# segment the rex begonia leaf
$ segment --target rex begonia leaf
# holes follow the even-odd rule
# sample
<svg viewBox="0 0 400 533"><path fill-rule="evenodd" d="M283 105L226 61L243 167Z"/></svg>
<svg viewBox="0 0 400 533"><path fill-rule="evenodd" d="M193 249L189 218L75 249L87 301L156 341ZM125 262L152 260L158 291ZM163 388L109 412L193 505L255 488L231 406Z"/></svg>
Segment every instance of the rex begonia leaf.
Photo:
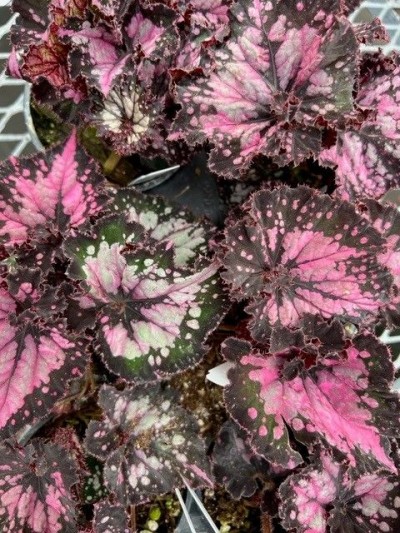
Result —
<svg viewBox="0 0 400 533"><path fill-rule="evenodd" d="M75 504L70 489L77 482L76 467L73 461L59 445L47 444L38 441L30 443L26 448L14 448L6 442L0 446L0 499L1 503L0 516L0 528L3 533L13 533L17 532L32 533L76 533L77 527Z"/></svg>
<svg viewBox="0 0 400 533"><path fill-rule="evenodd" d="M45 283L43 278L39 269L21 267L12 273L8 274L7 279L9 294L13 297L18 308L19 319L20 321L22 313L26 321L33 319L39 316L46 319L52 317L66 309L67 301L63 294L66 286L65 282L55 286L51 286Z"/></svg>
<svg viewBox="0 0 400 533"><path fill-rule="evenodd" d="M213 38L221 42L228 34L230 26L229 23L229 7L232 2L229 0L191 0L187 2L184 0L179 0L178 7L184 16L186 15L190 20L191 33L190 34L192 42L196 40L201 42Z"/></svg>
<svg viewBox="0 0 400 533"><path fill-rule="evenodd" d="M378 199L384 195L390 188L399 186L400 180L398 171L400 159L400 59L396 56L392 63L386 58L378 55L368 62L365 75L361 77L356 103L358 108L363 112L363 119L361 124L354 128L350 126L338 133L336 145L321 152L319 159L322 164L336 167L336 174L338 189L337 193L344 199L353 200L367 196Z"/></svg>
<svg viewBox="0 0 400 533"><path fill-rule="evenodd" d="M95 164L77 144L76 134L74 131L65 144L50 149L46 153L23 159L12 158L0 166L0 239L7 247L30 240L40 242L52 234L56 236L70 234L78 227L84 229L88 222L89 217L97 214L103 209L107 200L102 188L103 179L97 171Z"/></svg>
<svg viewBox="0 0 400 533"><path fill-rule="evenodd" d="M232 6L231 36L215 53L216 68L207 76L184 82L178 87L178 100L183 108L177 117L171 139L184 138L190 145L210 140L214 145L210 158L210 169L227 177L236 177L247 169L255 155L260 154L271 156L280 165L292 161L296 164L320 150L319 132L315 125L319 116L333 123L353 109L352 91L356 74L356 59L358 47L353 30L347 20L334 17L341 9L338 1L331 0L322 7L319 2L290 0L271 2L261 2L253 0L240 0Z"/></svg>
<svg viewBox="0 0 400 533"><path fill-rule="evenodd" d="M392 280L388 270L379 263L377 255L384 251L384 241L365 219L358 215L350 204L333 200L327 195L319 194L315 190L302 186L295 189L283 187L271 191L263 190L254 194L245 206L245 217L227 227L225 245L226 253L223 263L227 270L221 276L231 284L233 290L238 299L251 298L247 311L254 316L251 326L253 338L264 339L268 332L268 327L278 325L294 327L306 313L319 314L326 319L332 316L346 317L351 321L359 322L376 314L388 299Z"/></svg>
<svg viewBox="0 0 400 533"><path fill-rule="evenodd" d="M377 40L381 43L390 43L390 37L387 30L378 17L377 17L372 20L373 21L357 24L353 27L358 41L364 44L374 44Z"/></svg>
<svg viewBox="0 0 400 533"><path fill-rule="evenodd" d="M199 429L194 417L176 403L176 395L170 390L162 391L161 386L157 385L140 385L120 391L108 386L102 386L99 395L99 405L104 409L105 419L99 422L93 421L89 424L85 442L89 453L105 461L104 476L105 484L121 504L139 504L147 501L157 494L168 492L183 485L182 477L186 479L192 487L213 485L211 470L205 451L205 443L199 435Z"/></svg>
<svg viewBox="0 0 400 533"><path fill-rule="evenodd" d="M138 46L145 57L154 60L163 59L174 54L179 46L179 39L177 30L175 25L178 20L178 15L176 11L156 2L152 3L136 2L134 7L134 11L125 28L127 36L126 40L129 48L133 50Z"/></svg>
<svg viewBox="0 0 400 533"><path fill-rule="evenodd" d="M103 502L96 503L94 507L94 533L131 533L131 530L129 526L129 522L125 507L117 504L112 504L107 501L101 501Z"/></svg>
<svg viewBox="0 0 400 533"><path fill-rule="evenodd" d="M132 0L91 0L91 5L95 8L107 19L111 19L115 24L122 20L123 17L126 13L132 3Z"/></svg>
<svg viewBox="0 0 400 533"><path fill-rule="evenodd" d="M137 72L133 72L128 78L123 77L113 87L106 98L102 99L99 105L99 110L93 120L103 135L111 141L117 152L123 155L128 155L140 150L142 152L150 145L156 146L164 142L160 133L160 125L166 120L163 116L164 102L164 95L154 95L146 85L140 82ZM138 68L129 64L129 68L133 70Z"/></svg>
<svg viewBox="0 0 400 533"><path fill-rule="evenodd" d="M191 266L194 260L207 253L207 244L212 236L212 225L206 221L198 220L185 209L171 205L162 198L142 194L131 188L117 190L112 202L112 211L124 213L128 222L133 222L142 225L152 239L168 244L173 242L174 248L174 262L177 267Z"/></svg>
<svg viewBox="0 0 400 533"><path fill-rule="evenodd" d="M48 8L49 4L48 0L13 0L12 5L13 12L18 13L17 23L12 29L11 35L12 41L17 47L26 47L32 44L35 44L42 39L50 22L50 20Z"/></svg>
<svg viewBox="0 0 400 533"><path fill-rule="evenodd" d="M400 213L396 207L386 204L382 204L372 199L365 199L359 204L361 213L371 224L386 240L386 245L383 251L377 257L380 263L388 268L394 280L394 291L385 309L385 313L390 326L395 325L400 325Z"/></svg>
<svg viewBox="0 0 400 533"><path fill-rule="evenodd" d="M217 273L218 267L215 263L204 260L195 271L178 268L174 265L173 243L158 243L149 237L141 242L143 227L137 224L120 222L118 217L109 217L95 227L96 236L92 238L81 235L67 241L66 252L72 261L69 273L72 277L84 280L87 297L98 310L99 322L98 342L105 363L113 372L129 380L152 380L186 369L200 360L206 349L204 342L208 336L217 326L227 308L227 302Z"/></svg>
<svg viewBox="0 0 400 533"><path fill-rule="evenodd" d="M55 89L62 89L71 84L68 68L67 55L68 57L68 49L64 44L59 41L57 37L50 32L46 41L30 46L28 51L24 55L20 70L24 78L33 83L42 78L49 82Z"/></svg>
<svg viewBox="0 0 400 533"><path fill-rule="evenodd" d="M237 500L243 497L251 497L258 488L257 478L265 477L269 470L267 462L263 459L255 454L248 443L248 435L230 420L224 423L219 432L214 446L212 458L213 464L213 470L217 483L223 485L232 497Z"/></svg>
<svg viewBox="0 0 400 533"><path fill-rule="evenodd" d="M70 55L71 69L72 76L84 75L89 84L99 89L104 96L107 97L111 89L116 78L121 74L128 59L128 55L119 52L119 44L113 35L104 28L100 27L92 28L89 23L84 23L82 27L79 31L69 30L65 30L60 34L64 37L68 36L73 46L73 50Z"/></svg>
<svg viewBox="0 0 400 533"><path fill-rule="evenodd" d="M388 350L371 335L360 335L339 352L331 352L323 357L317 356L311 365L308 352L297 348L274 354L253 349L250 343L231 338L223 344L223 356L236 364L228 373L229 384L224 392L228 412L250 434L252 447L260 454L273 463L292 469L302 461L301 455L292 448L287 427L291 428L296 439L304 443L320 441L344 455L352 466L361 465L384 468L394 473L396 469L390 454L389 438L399 435L398 417L399 399L389 389L393 376L393 370Z"/></svg>
<svg viewBox="0 0 400 533"><path fill-rule="evenodd" d="M0 434L4 435L13 434L26 424L43 417L51 411L57 401L63 398L70 380L81 375L87 363L84 346L80 340L71 340L63 330L62 324L38 325L29 322L15 325L14 314L16 310L16 301L1 287L0 294L2 303L0 313L0 352Z"/></svg>
<svg viewBox="0 0 400 533"><path fill-rule="evenodd" d="M327 452L323 452L320 457L308 467L298 473L291 476L281 485L279 492L281 501L280 508L280 515L283 521L283 526L299 533L324 533L328 530L332 533L357 532L393 532L398 530L400 526L399 497L399 484L396 478L380 472L372 473L347 467L346 464L337 462Z"/></svg>
<svg viewBox="0 0 400 533"><path fill-rule="evenodd" d="M108 495L108 491L104 485L103 476L103 464L97 459L89 455L86 459L86 465L88 472L89 472L84 481L82 493L84 502L87 503L92 504L102 499Z"/></svg>

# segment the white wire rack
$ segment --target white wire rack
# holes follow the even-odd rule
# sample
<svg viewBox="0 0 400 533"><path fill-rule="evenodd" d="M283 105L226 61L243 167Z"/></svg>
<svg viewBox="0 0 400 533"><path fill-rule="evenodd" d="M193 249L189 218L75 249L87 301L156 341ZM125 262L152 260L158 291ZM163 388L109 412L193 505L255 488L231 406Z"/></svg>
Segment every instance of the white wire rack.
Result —
<svg viewBox="0 0 400 533"><path fill-rule="evenodd" d="M366 0L361 5L351 16L351 20L354 22L371 22L374 18L379 17L387 29L391 39L389 43L381 47L386 54L394 50L400 50L400 0ZM365 46L364 49L374 51L377 47L369 46Z"/></svg>
<svg viewBox="0 0 400 533"><path fill-rule="evenodd" d="M3 159L10 155L18 156L42 149L42 146L35 132L31 116L29 103L30 99L30 89L28 84L22 80L10 78L5 74L6 63L9 53L9 45L8 36L12 25L16 17L11 12L5 1L0 1L0 63L1 67L0 74L0 159Z"/></svg>

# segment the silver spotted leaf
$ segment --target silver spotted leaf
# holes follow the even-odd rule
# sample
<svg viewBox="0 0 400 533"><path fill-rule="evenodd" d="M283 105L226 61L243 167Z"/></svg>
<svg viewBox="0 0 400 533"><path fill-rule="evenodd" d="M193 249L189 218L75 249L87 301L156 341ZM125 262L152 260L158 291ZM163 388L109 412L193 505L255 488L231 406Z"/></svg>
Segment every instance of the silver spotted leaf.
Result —
<svg viewBox="0 0 400 533"><path fill-rule="evenodd" d="M79 236L66 242L66 253L72 260L70 276L83 280L82 308L96 307L98 311L98 348L107 367L113 372L130 381L150 381L167 376L190 367L201 359L206 350L205 340L216 327L227 309L227 302L218 275L218 267L215 263L204 260L195 271L175 268L172 243L158 243L149 237L140 242L144 227L134 223L119 222L119 216L105 219L94 228L95 238Z"/></svg>
<svg viewBox="0 0 400 533"><path fill-rule="evenodd" d="M215 53L215 66L209 75L184 81L178 87L178 101L183 107L177 117L170 139L184 138L190 145L209 141L214 145L209 162L210 169L218 174L232 178L245 172L257 154L271 156L279 165L299 162L318 153L321 146L321 129L316 125L321 118L333 124L353 109L353 87L356 74L358 45L352 28L348 21L334 15L342 13L342 6L338 0L323 2L288 0L278 0L274 2L262 2L255 0L238 0L231 8L231 33L229 38Z"/></svg>
<svg viewBox="0 0 400 533"><path fill-rule="evenodd" d="M88 452L98 458L105 461L104 480L107 487L122 505L143 503L151 499L156 495L168 492L183 485L184 477L193 488L213 485L212 476L209 462L205 452L205 443L199 435L198 425L191 414L177 405L176 396L171 390L163 390L159 384L133 386L121 392L110 386L104 385L99 392L99 405L104 409L104 420L99 422L95 421L90 422L87 432L85 442Z"/></svg>
<svg viewBox="0 0 400 533"><path fill-rule="evenodd" d="M50 324L37 324L30 321L19 323L15 321L16 303L5 288L0 288L0 348L1 352L0 367L0 435L5 436L14 434L25 425L45 416L50 413L57 401L63 398L70 380L81 375L87 364L84 342L72 338L65 332L63 323L54 321Z"/></svg>
<svg viewBox="0 0 400 533"><path fill-rule="evenodd" d="M280 486L279 493L281 501L280 510L283 526L298 533L324 533L328 530L332 533L361 532L394 532L400 528L399 482L397 477L379 471L371 472L352 468L334 459L328 452L324 451L310 466L291 476Z"/></svg>
<svg viewBox="0 0 400 533"><path fill-rule="evenodd" d="M77 144L76 134L74 131L65 144L52 148L45 153L24 159L11 158L0 166L0 241L8 247L31 240L35 242L70 234L77 228L85 229L91 216L98 214L105 206L108 199L102 190L103 178L99 175L95 164Z"/></svg>
<svg viewBox="0 0 400 533"><path fill-rule="evenodd" d="M142 194L131 188L117 190L112 202L112 210L118 213L125 214L127 221L137 223L144 227L149 236L153 239L162 243L166 246L173 242L174 248L174 264L178 267L193 266L194 261L203 255L207 255L208 242L213 235L213 226L205 220L198 220L185 209L170 204L162 198Z"/></svg>
<svg viewBox="0 0 400 533"><path fill-rule="evenodd" d="M106 500L95 504L94 509L94 521L93 525L94 533L129 533L132 531L129 526L129 522L125 507L118 504L112 504Z"/></svg>
<svg viewBox="0 0 400 533"><path fill-rule="evenodd" d="M241 220L232 222L225 231L225 245L226 252L223 263L227 270L221 276L230 284L234 294L239 299L249 298L250 302L246 310L254 316L250 326L254 338L261 340L267 338L270 326L296 327L304 314L317 314L325 318L335 316L355 322L372 320L389 299L392 279L388 270L378 261L377 256L385 250L385 241L367 221L356 213L354 207L345 202L334 201L328 196L306 187L302 186L295 189L281 187L272 191L264 190L255 193L244 207L244 216Z"/></svg>
<svg viewBox="0 0 400 533"><path fill-rule="evenodd" d="M387 348L371 335L358 335L341 350L320 354L295 347L273 354L254 348L249 342L230 338L223 344L223 356L235 365L228 372L229 383L224 394L228 412L250 435L253 449L274 464L292 469L303 461L290 439L288 426L297 440L304 443L319 442L329 446L347 459L352 466L364 465L369 468L383 468L390 472L397 472L390 452L389 439L399 435L399 398L389 390L393 379L393 368Z"/></svg>
<svg viewBox="0 0 400 533"><path fill-rule="evenodd" d="M102 499L107 496L108 492L104 485L103 472L103 464L94 457L88 456L86 459L86 463L88 474L84 481L82 495L84 503L92 504Z"/></svg>
<svg viewBox="0 0 400 533"><path fill-rule="evenodd" d="M37 441L30 444L25 448L13 448L10 444L4 443L0 445L0 499L1 503L0 514L0 528L3 533L76 533L77 528L74 499L69 489L77 482L76 469L74 462L64 449L57 445Z"/></svg>

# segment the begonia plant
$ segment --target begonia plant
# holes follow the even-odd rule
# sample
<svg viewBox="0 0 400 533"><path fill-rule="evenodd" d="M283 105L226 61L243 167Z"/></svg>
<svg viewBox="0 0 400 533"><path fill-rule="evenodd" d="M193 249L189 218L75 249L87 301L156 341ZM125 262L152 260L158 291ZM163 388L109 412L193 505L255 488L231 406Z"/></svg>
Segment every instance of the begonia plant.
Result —
<svg viewBox="0 0 400 533"><path fill-rule="evenodd" d="M68 135L39 154L6 160L0 167L0 528L4 533L127 533L135 531L174 531L178 524L167 512L170 494L187 487L216 495L210 514L223 532L227 521L218 508L218 493L245 511L245 526L229 522L230 532L397 532L400 527L399 451L400 399L394 388L394 354L379 338L380 331L400 326L400 215L385 193L400 185L400 55L362 52L362 44L382 43L389 38L379 19L354 26L347 17L360 4L358 0L15 0L11 5L18 16L11 32L12 52L7 66L10 75L32 82L32 104ZM206 371L225 361L224 389L203 382ZM154 181L151 191L142 191L140 174L164 172L170 181ZM92 136L109 158L96 157L87 140Z"/></svg>

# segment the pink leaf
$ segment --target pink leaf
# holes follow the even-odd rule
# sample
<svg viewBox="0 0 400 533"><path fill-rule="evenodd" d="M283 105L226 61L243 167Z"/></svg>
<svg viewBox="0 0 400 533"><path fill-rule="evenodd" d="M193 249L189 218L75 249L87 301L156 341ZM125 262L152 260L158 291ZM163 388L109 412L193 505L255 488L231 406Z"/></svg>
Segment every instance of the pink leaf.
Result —
<svg viewBox="0 0 400 533"><path fill-rule="evenodd" d="M27 321L15 326L14 314L17 305L5 289L0 289L2 303L0 319L0 348L2 355L0 362L0 431L2 435L13 434L24 425L44 416L51 412L56 402L64 397L68 383L71 379L81 375L87 363L84 346L81 341L71 340L59 324L53 322L52 326L40 326Z"/></svg>
<svg viewBox="0 0 400 533"><path fill-rule="evenodd" d="M339 202L306 187L291 189L282 187L271 191L264 190L255 194L245 206L245 218L226 228L225 248L227 252L223 261L227 270L221 275L229 283L238 299L251 298L247 309L254 317L251 326L253 337L263 340L268 332L268 327L279 324L292 327L297 325L304 313L319 314L323 317L342 316L357 322L376 315L389 298L391 278L376 256L384 251L384 241L368 223L358 215L350 204Z"/></svg>
<svg viewBox="0 0 400 533"><path fill-rule="evenodd" d="M70 56L72 72L76 75L84 74L90 84L99 89L105 97L107 97L113 85L115 80L122 72L129 56L120 52L119 45L115 40L111 33L101 27L95 28L91 28L89 23L84 23L82 29L78 31L66 30L59 32L61 36L69 36L76 52L72 52Z"/></svg>
<svg viewBox="0 0 400 533"><path fill-rule="evenodd" d="M0 167L0 237L6 246L21 244L29 238L39 241L50 233L67 234L77 227L85 227L89 217L98 213L106 203L106 198L101 188L103 180L98 173L95 164L77 144L75 131L65 144L49 150L43 155L41 154L25 159L12 158Z"/></svg>
<svg viewBox="0 0 400 533"><path fill-rule="evenodd" d="M291 428L297 439L303 442L318 441L325 443L343 454L352 466L384 467L387 471L396 472L396 468L391 458L388 438L399 434L398 423L398 398L389 392L393 371L388 350L371 335L361 335L339 352L329 352L323 358L317 353L310 353L306 346L302 349L292 347L274 355L253 349L249 343L231 338L223 344L223 354L226 359L235 362L236 366L228 372L229 384L225 391L225 398L228 410L234 418L250 435L253 448L271 462L291 469L302 461L301 455L290 446L287 426Z"/></svg>
<svg viewBox="0 0 400 533"><path fill-rule="evenodd" d="M356 104L362 112L362 118L358 119L355 125L351 122L343 131L338 133L337 144L321 152L319 159L322 164L336 167L338 189L337 193L344 199L351 200L367 196L378 199L386 193L391 187L398 187L400 183L398 169L400 157L399 143L400 137L400 67L396 58L392 60L378 55L365 57L364 74L361 78Z"/></svg>
<svg viewBox="0 0 400 533"><path fill-rule="evenodd" d="M282 484L279 490L281 500L280 511L284 527L299 533L324 533L329 530L333 533L338 533L342 531L377 531L384 532L397 531L400 526L400 516L397 503L399 486L398 479L393 476L388 476L380 472L372 473L349 468L344 464L338 462L325 451L315 462L297 474L291 476Z"/></svg>
<svg viewBox="0 0 400 533"><path fill-rule="evenodd" d="M356 69L355 59L357 44L353 31L348 23L321 9L319 3L303 2L260 2L252 0L241 0L232 6L233 21L230 39L215 53L216 67L208 76L185 82L178 89L179 100L183 108L177 117L171 139L182 137L191 144L202 143L208 139L215 145L210 158L210 169L226 177L233 177L247 169L256 154L272 156L280 165L292 161L297 163L318 152L320 144L318 129L315 125L319 116L332 122L353 109L352 93ZM329 2L336 5L331 10L341 11L336 2Z"/></svg>

